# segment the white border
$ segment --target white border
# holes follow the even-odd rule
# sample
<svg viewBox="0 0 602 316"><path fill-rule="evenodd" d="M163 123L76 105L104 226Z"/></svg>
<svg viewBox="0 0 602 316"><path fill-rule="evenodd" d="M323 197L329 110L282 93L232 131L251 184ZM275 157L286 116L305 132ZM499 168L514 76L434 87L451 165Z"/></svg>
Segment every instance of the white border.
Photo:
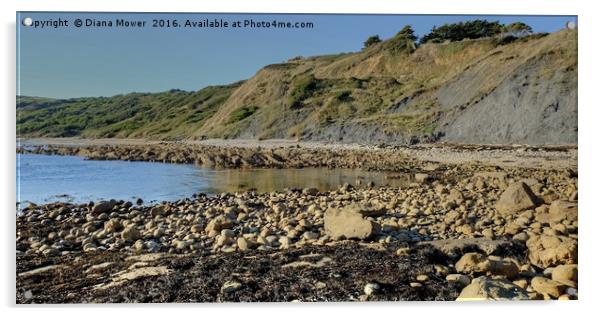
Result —
<svg viewBox="0 0 602 316"><path fill-rule="evenodd" d="M84 1L54 0L23 0L19 1L2 1L1 11L3 32L2 59L5 73L2 77L3 123L1 129L3 178L1 190L2 194L2 236L5 255L2 262L2 276L0 280L4 312L22 315L46 315L50 314L73 315L89 314L96 315L119 312L134 312L133 305L59 307L53 306L23 308L14 306L14 232L15 228L13 211L15 203L15 109L15 11L88 11L203 12L267 12L298 13L405 13L428 14L514 14L579 15L579 150L581 227L580 232L580 300L575 302L467 303L433 303L289 304L235 304L221 305L211 304L177 305L171 304L134 306L146 315L165 315L170 308L177 308L185 313L228 313L272 315L294 314L313 314L317 312L344 314L389 314L422 315L426 312L442 315L473 313L485 313L489 315L516 315L530 313L553 315L575 315L599 305L600 277L600 229L602 209L596 198L600 195L600 173L599 168L601 135L599 128L602 117L600 99L600 57L601 52L599 31L602 17L595 1L543 0L525 0L521 1L503 0L420 0L402 1L380 0L356 1L344 0L298 1L291 3L283 1L262 1L226 0L211 2L187 0L166 0L162 1L124 0L114 1L106 0ZM182 311L189 308L201 308L201 310Z"/></svg>

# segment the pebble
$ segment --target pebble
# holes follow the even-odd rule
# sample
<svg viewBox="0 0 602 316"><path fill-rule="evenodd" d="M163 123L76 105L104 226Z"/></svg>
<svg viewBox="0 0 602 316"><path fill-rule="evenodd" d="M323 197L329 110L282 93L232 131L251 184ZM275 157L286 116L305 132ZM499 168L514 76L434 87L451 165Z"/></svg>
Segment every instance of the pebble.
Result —
<svg viewBox="0 0 602 316"><path fill-rule="evenodd" d="M222 294L228 294L233 293L237 291L242 288L242 284L240 282L234 281L227 281L222 285L221 290Z"/></svg>
<svg viewBox="0 0 602 316"><path fill-rule="evenodd" d="M92 205L60 206L45 205L33 207L17 217L17 250L26 253L41 253L48 256L57 256L65 252L116 250L147 252L209 252L256 251L284 251L310 245L335 245L345 238L349 243L361 240L372 247L404 256L410 255L415 248L404 246L406 242L429 240L485 238L496 240L508 238L527 245L528 260L513 261L507 258L488 257L485 253L465 253L453 267L435 267L437 278L445 276L447 281L467 286L473 276L504 277L514 286L523 289L529 287L552 298L576 297L577 279L576 254L578 223L567 216L561 222L549 223L539 220L551 210L548 203L530 199L530 192L550 198L553 194L565 202L577 189L567 190L567 182L574 186L576 179L568 180L551 171L503 169L504 178L477 177L480 184L473 183L471 174L461 173L464 167L456 169L441 167L436 174L418 173L413 176L418 183L403 188L362 186L357 188L347 184L334 191L321 191L311 188L268 193L240 192L208 196L199 195L195 200L185 200L145 206L141 200L134 204L121 201L100 202ZM347 210L351 204L358 225L367 229L360 237L332 236L327 233L325 218L331 209ZM40 229L45 234L38 234L36 228L51 224L60 217L62 225L55 231ZM518 182L523 177L537 180L541 187L528 189ZM429 280L429 275L418 275L409 286L420 286ZM508 197L517 196L521 205L510 205ZM449 181L449 175L459 174L457 182ZM498 203L504 192L509 192L503 204ZM475 167L475 173L485 167Z"/></svg>
<svg viewBox="0 0 602 316"><path fill-rule="evenodd" d="M380 289L381 288L379 284L377 283L367 283L364 287L364 293L369 296L374 294L377 293Z"/></svg>

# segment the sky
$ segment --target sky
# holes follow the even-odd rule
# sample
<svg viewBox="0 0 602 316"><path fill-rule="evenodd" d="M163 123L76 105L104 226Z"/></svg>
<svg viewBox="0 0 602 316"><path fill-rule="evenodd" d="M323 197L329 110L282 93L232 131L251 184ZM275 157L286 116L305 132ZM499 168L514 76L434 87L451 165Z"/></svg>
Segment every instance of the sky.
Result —
<svg viewBox="0 0 602 316"><path fill-rule="evenodd" d="M412 25L418 37L428 33L433 26L475 19L498 21L504 24L519 21L529 24L535 32L553 32L564 28L568 21L577 22L577 16L470 16L448 15L308 15L210 14L148 13L65 13L17 12L17 95L63 98L101 96L109 96L134 92L157 92L175 89L194 91L212 85L226 84L249 78L265 65L282 62L296 56L309 56L359 51L367 37L378 34L382 40L390 38L406 24ZM232 22L245 20L295 22L312 22L313 28L232 28ZM185 20L196 22L206 19L230 22L229 27L215 28L184 27ZM113 27L75 27L75 19L113 22ZM29 17L33 23L68 21L68 26L51 27L25 26L22 21ZM117 19L147 21L144 27L128 28L115 26ZM177 20L179 27L153 27L154 19L166 22Z"/></svg>

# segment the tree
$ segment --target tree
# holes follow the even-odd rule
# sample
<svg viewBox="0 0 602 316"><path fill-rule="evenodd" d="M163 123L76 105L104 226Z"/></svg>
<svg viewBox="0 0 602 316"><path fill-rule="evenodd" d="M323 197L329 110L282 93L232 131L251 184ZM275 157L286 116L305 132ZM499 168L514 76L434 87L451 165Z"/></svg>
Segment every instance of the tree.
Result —
<svg viewBox="0 0 602 316"><path fill-rule="evenodd" d="M417 38L414 33L414 31L410 25L405 25L396 35L396 37L403 37L410 40L415 41L417 40Z"/></svg>
<svg viewBox="0 0 602 316"><path fill-rule="evenodd" d="M502 32L503 27L498 21L490 22L486 20L471 20L473 21L468 21L449 24L445 24L439 27L433 27L430 33L422 37L420 41L422 43L430 42L439 43L447 40L454 41L460 41L464 39L474 39L487 37L491 37Z"/></svg>
<svg viewBox="0 0 602 316"><path fill-rule="evenodd" d="M393 54L406 53L412 53L416 48L416 42L417 38L414 33L414 31L410 25L406 25L391 39L387 41L385 46L386 50Z"/></svg>
<svg viewBox="0 0 602 316"><path fill-rule="evenodd" d="M374 45L379 43L382 41L377 34L372 36L368 37L366 41L364 43L364 48L367 48Z"/></svg>
<svg viewBox="0 0 602 316"><path fill-rule="evenodd" d="M528 25L522 22L512 22L514 23L506 24L503 29L504 33L509 33L509 35L518 36L523 36L531 34L533 32L532 28Z"/></svg>

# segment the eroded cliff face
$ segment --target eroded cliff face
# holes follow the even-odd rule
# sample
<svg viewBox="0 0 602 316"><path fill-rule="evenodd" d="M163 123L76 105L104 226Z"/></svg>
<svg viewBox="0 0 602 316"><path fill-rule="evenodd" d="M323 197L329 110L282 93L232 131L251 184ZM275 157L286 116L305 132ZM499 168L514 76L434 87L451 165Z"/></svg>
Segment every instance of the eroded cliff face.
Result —
<svg viewBox="0 0 602 316"><path fill-rule="evenodd" d="M229 138L255 139L286 138L343 142L401 144L442 141L457 143L532 144L577 144L577 31L564 30L544 36L533 36L502 45L493 38L437 44L424 44L412 53L392 52L387 49L395 38L354 53L291 59L284 63L265 66L247 81L228 86L207 88L195 93L180 92L79 100L54 101L45 105L18 107L18 129L25 136L57 136L114 137L170 139ZM44 122L76 122L82 126L65 126L66 131ZM96 118L96 125L80 121L83 113L89 113ZM129 110L117 116L124 108Z"/></svg>
<svg viewBox="0 0 602 316"><path fill-rule="evenodd" d="M444 140L455 143L496 143L505 144L510 143L533 144L577 144L577 76L575 70L559 69L554 71L546 78L538 73L542 68L543 60L535 60L520 67L501 83L489 94L474 104L468 107L446 122Z"/></svg>
<svg viewBox="0 0 602 316"><path fill-rule="evenodd" d="M302 139L368 143L374 142L401 143L444 141L459 143L476 143L575 144L577 140L577 40L575 31L563 31L542 37L495 47L489 40L482 40L424 45L412 54L391 55L377 46L358 53L293 60L283 64L267 66L238 88L226 102L200 131L211 137L255 138L298 138ZM230 119L236 110L250 106L258 108L253 115L235 122Z"/></svg>

